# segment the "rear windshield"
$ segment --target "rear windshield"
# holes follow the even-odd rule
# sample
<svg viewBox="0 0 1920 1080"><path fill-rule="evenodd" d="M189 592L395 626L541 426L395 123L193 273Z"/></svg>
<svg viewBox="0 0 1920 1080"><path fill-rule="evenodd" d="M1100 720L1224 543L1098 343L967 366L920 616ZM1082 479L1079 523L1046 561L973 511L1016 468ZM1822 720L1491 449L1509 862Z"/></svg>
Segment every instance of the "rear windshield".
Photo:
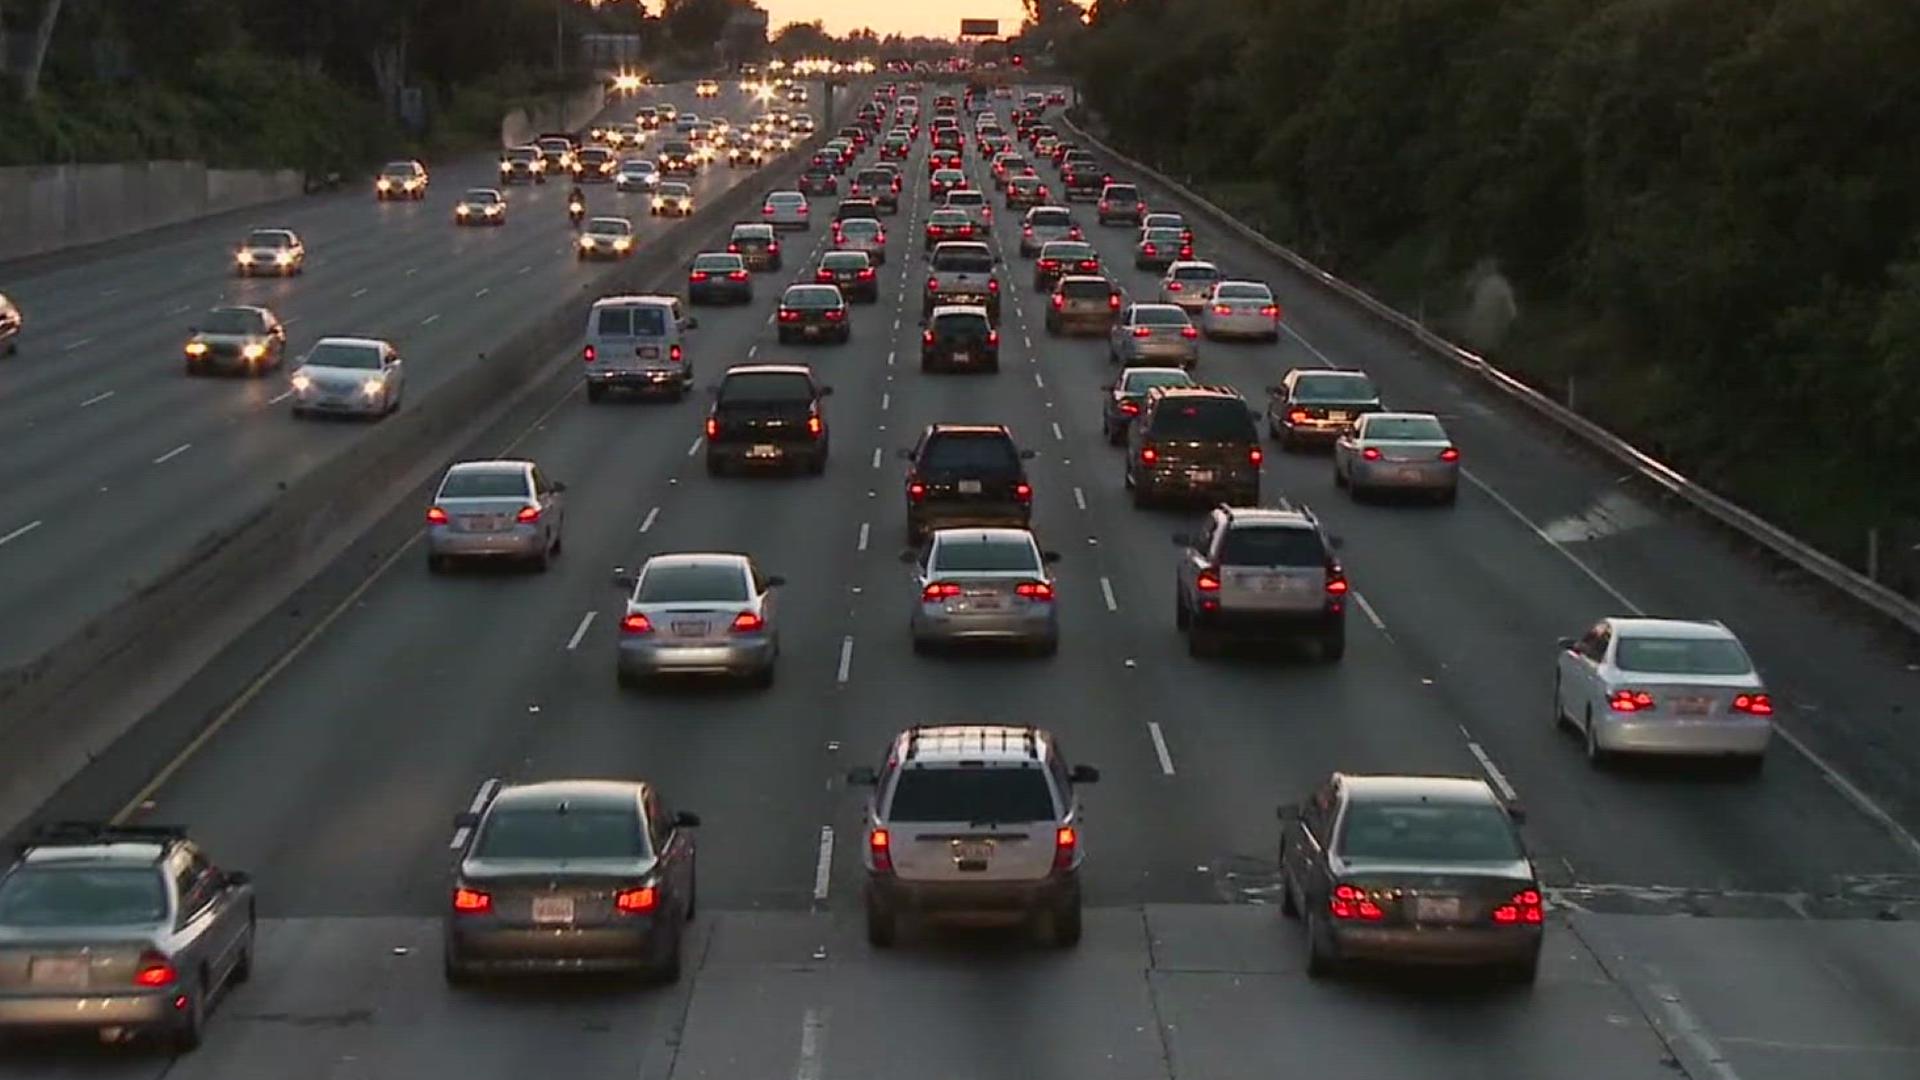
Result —
<svg viewBox="0 0 1920 1080"><path fill-rule="evenodd" d="M1445 440L1447 436L1438 421L1430 418L1376 418L1365 424L1364 438L1382 440Z"/></svg>
<svg viewBox="0 0 1920 1080"><path fill-rule="evenodd" d="M632 859L646 856L647 848L639 826L638 814L633 809L606 807L570 807L565 811L545 807L537 809L501 809L488 816L474 849L473 856L484 859L532 859L545 860Z"/></svg>
<svg viewBox="0 0 1920 1080"><path fill-rule="evenodd" d="M975 312L950 312L936 316L934 323L936 329L941 333L950 335L959 334L971 334L984 337L992 328L986 315Z"/></svg>
<svg viewBox="0 0 1920 1080"><path fill-rule="evenodd" d="M866 233L877 233L881 227L877 219L867 218L850 218L841 223L842 234L847 236Z"/></svg>
<svg viewBox="0 0 1920 1080"><path fill-rule="evenodd" d="M155 922L165 917L167 910L166 892L159 872L152 867L29 867L20 868L0 883L0 926L31 927L124 925Z"/></svg>
<svg viewBox="0 0 1920 1080"><path fill-rule="evenodd" d="M1042 258L1061 259L1071 259L1076 260L1094 258L1097 254L1092 246L1083 242L1073 241L1055 241L1044 246L1041 253Z"/></svg>
<svg viewBox="0 0 1920 1080"><path fill-rule="evenodd" d="M724 404L799 401L811 401L813 394L812 384L808 376L799 372L753 372L728 375L722 382L718 400Z"/></svg>
<svg viewBox="0 0 1920 1080"><path fill-rule="evenodd" d="M942 768L903 770L898 777L887 814L890 820L903 823L920 822L1012 823L1054 820L1057 813L1042 770L1031 768Z"/></svg>
<svg viewBox="0 0 1920 1080"><path fill-rule="evenodd" d="M1193 380L1185 372L1168 370L1166 371L1138 371L1127 374L1122 384L1122 390L1128 393L1143 394L1152 387L1193 385Z"/></svg>
<svg viewBox="0 0 1920 1080"><path fill-rule="evenodd" d="M1351 401L1372 400L1378 395L1370 381L1362 376L1336 375L1304 376L1296 380L1293 391L1293 399L1300 401Z"/></svg>
<svg viewBox="0 0 1920 1080"><path fill-rule="evenodd" d="M1143 307L1136 309L1134 321L1137 325L1164 327L1176 327L1188 325L1190 321L1182 310L1172 307Z"/></svg>
<svg viewBox="0 0 1920 1080"><path fill-rule="evenodd" d="M1177 243L1180 239L1180 233L1178 229L1156 227L1146 229L1144 233L1144 241L1158 243Z"/></svg>
<svg viewBox="0 0 1920 1080"><path fill-rule="evenodd" d="M1134 200L1138 198L1137 190L1129 185L1111 185L1106 190L1105 197L1111 201L1121 201Z"/></svg>
<svg viewBox="0 0 1920 1080"><path fill-rule="evenodd" d="M1194 397L1164 400L1155 410L1151 424L1155 439L1187 439L1217 441L1251 442L1257 439L1252 418L1245 404L1237 399Z"/></svg>
<svg viewBox="0 0 1920 1080"><path fill-rule="evenodd" d="M1228 529L1220 545L1219 561L1224 565L1245 566L1310 567L1324 565L1326 553L1317 535L1308 529L1276 527L1236 527Z"/></svg>
<svg viewBox="0 0 1920 1080"><path fill-rule="evenodd" d="M822 257L822 268L837 270L857 269L868 267L870 260L865 252L836 252L827 254Z"/></svg>
<svg viewBox="0 0 1920 1080"><path fill-rule="evenodd" d="M373 346L331 342L321 342L309 353L305 363L312 366L364 370L378 370L381 366L381 351Z"/></svg>
<svg viewBox="0 0 1920 1080"><path fill-rule="evenodd" d="M964 434L950 433L935 437L925 451L923 464L927 469L975 472L988 471L1018 471L1021 466L1017 451L1007 436L996 434Z"/></svg>
<svg viewBox="0 0 1920 1080"><path fill-rule="evenodd" d="M441 498L522 498L527 495L529 486L524 472L495 469L469 469L450 473L446 478L440 492Z"/></svg>
<svg viewBox="0 0 1920 1080"><path fill-rule="evenodd" d="M233 309L217 309L211 312L202 320L201 329L205 332L215 334L245 334L258 332L262 329L260 317L257 313Z"/></svg>
<svg viewBox="0 0 1920 1080"><path fill-rule="evenodd" d="M642 603L716 602L748 600L745 576L738 566L731 564L694 564L655 567L645 571L641 580L637 600Z"/></svg>
<svg viewBox="0 0 1920 1080"><path fill-rule="evenodd" d="M728 271L742 267L742 262L738 255L726 254L704 254L696 257L692 265L693 269L708 271Z"/></svg>
<svg viewBox="0 0 1920 1080"><path fill-rule="evenodd" d="M1173 275L1177 280L1188 281L1217 279L1220 271L1211 267L1183 267L1175 270Z"/></svg>
<svg viewBox="0 0 1920 1080"><path fill-rule="evenodd" d="M876 184L890 184L892 174L884 170L873 169L875 170L865 170L858 174L857 181L863 185Z"/></svg>
<svg viewBox="0 0 1920 1080"><path fill-rule="evenodd" d="M789 289L782 301L783 305L792 308L833 308L841 306L841 298L837 289L831 286L822 287L797 287Z"/></svg>
<svg viewBox="0 0 1920 1080"><path fill-rule="evenodd" d="M994 264L990 252L957 251L936 252L933 262L933 268L937 271L972 273L982 273L991 272Z"/></svg>
<svg viewBox="0 0 1920 1080"><path fill-rule="evenodd" d="M1031 544L1025 541L1003 540L959 540L943 539L937 549L934 565L938 572L1038 571L1040 565Z"/></svg>
<svg viewBox="0 0 1920 1080"><path fill-rule="evenodd" d="M1242 299L1267 300L1271 298L1270 290L1262 285L1234 283L1222 283L1216 291L1216 298L1221 299Z"/></svg>
<svg viewBox="0 0 1920 1080"><path fill-rule="evenodd" d="M1740 675L1751 672L1752 664L1739 643L1726 639L1623 637L1617 643L1615 665L1625 671L1661 674Z"/></svg>
<svg viewBox="0 0 1920 1080"><path fill-rule="evenodd" d="M1063 295L1077 299L1103 299L1113 294L1112 287L1105 281L1069 281L1061 282L1060 289Z"/></svg>
<svg viewBox="0 0 1920 1080"><path fill-rule="evenodd" d="M612 307L602 308L599 313L597 331L600 336L611 337L626 337L630 336L653 337L663 336L666 332L667 319L665 311L658 307L646 306L642 307Z"/></svg>
<svg viewBox="0 0 1920 1080"><path fill-rule="evenodd" d="M1505 814L1496 807L1428 804L1373 804L1359 802L1349 805L1341 830L1339 849L1342 858L1427 862L1508 862L1524 857Z"/></svg>
<svg viewBox="0 0 1920 1080"><path fill-rule="evenodd" d="M929 224L938 225L962 225L970 223L970 220L962 210L944 207L933 212L929 217Z"/></svg>
<svg viewBox="0 0 1920 1080"><path fill-rule="evenodd" d="M976 206L985 204L985 198L982 193L970 191L951 192L947 197L947 206Z"/></svg>

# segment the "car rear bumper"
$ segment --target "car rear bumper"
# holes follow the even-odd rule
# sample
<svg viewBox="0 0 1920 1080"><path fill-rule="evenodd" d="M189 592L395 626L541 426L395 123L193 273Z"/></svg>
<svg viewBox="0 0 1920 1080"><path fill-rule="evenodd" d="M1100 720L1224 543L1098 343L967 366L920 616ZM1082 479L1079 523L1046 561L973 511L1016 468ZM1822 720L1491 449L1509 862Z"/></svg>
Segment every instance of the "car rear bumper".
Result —
<svg viewBox="0 0 1920 1080"><path fill-rule="evenodd" d="M1278 332L1279 323L1270 317L1250 315L1227 316L1211 315L1204 319L1203 326L1208 334L1221 337L1268 337Z"/></svg>
<svg viewBox="0 0 1920 1080"><path fill-rule="evenodd" d="M1321 609L1310 611L1271 611L1236 609L1201 609L1192 612L1194 624L1213 631L1251 639L1285 639L1316 636L1340 630L1344 616Z"/></svg>
<svg viewBox="0 0 1920 1080"><path fill-rule="evenodd" d="M585 377L590 385L638 390L665 387L683 387L690 384L693 376L690 368L684 365L677 365L670 368L654 368L588 372Z"/></svg>
<svg viewBox="0 0 1920 1080"><path fill-rule="evenodd" d="M870 874L867 887L870 899L890 908L929 914L951 913L1023 912L1077 902L1081 893L1076 870L1035 880L1013 881L907 881L890 874Z"/></svg>
<svg viewBox="0 0 1920 1080"><path fill-rule="evenodd" d="M1593 718L1596 744L1602 749L1613 752L1685 756L1758 755L1766 751L1773 734L1773 725L1764 718L1683 720L1671 719L1635 719L1597 715Z"/></svg>
<svg viewBox="0 0 1920 1080"><path fill-rule="evenodd" d="M1186 496L1197 498L1227 497L1232 498L1249 493L1257 499L1260 483L1259 473L1243 473L1203 465L1197 466L1159 467L1138 472L1134 480L1135 487L1151 496L1173 497ZM1193 469L1213 472L1213 480L1195 479Z"/></svg>
<svg viewBox="0 0 1920 1080"><path fill-rule="evenodd" d="M719 285L711 284L689 285L689 298L693 300L704 300L717 298L750 301L754 294L750 283L729 283Z"/></svg>
<svg viewBox="0 0 1920 1080"><path fill-rule="evenodd" d="M945 349L934 347L922 349L922 366L937 366L955 368L970 368L997 367L999 362L998 350L974 349Z"/></svg>
<svg viewBox="0 0 1920 1080"><path fill-rule="evenodd" d="M519 525L497 532L469 532L456 530L447 525L429 525L426 545L429 555L445 557L488 557L529 558L539 555L545 546L546 534L537 526Z"/></svg>
<svg viewBox="0 0 1920 1080"><path fill-rule="evenodd" d="M760 465L775 466L824 458L829 450L825 439L784 439L774 438L758 441L747 439L734 440L730 437L727 441L717 442L709 440L706 447L709 456L734 464L750 466ZM771 448L771 455L760 449Z"/></svg>
<svg viewBox="0 0 1920 1080"><path fill-rule="evenodd" d="M296 408L313 412L347 415L369 415L382 413L386 407L386 394L369 396L359 389L348 393L337 395L310 392L296 395L292 402Z"/></svg>
<svg viewBox="0 0 1920 1080"><path fill-rule="evenodd" d="M1122 351L1122 360L1132 362L1157 362L1171 363L1190 368L1197 360L1197 348L1183 341L1176 343L1127 338L1129 344Z"/></svg>
<svg viewBox="0 0 1920 1080"><path fill-rule="evenodd" d="M143 993L82 995L78 994L0 995L0 1030L25 1031L50 1031L112 1027L152 1027L171 1024L180 1014L172 1005L176 990Z"/></svg>
<svg viewBox="0 0 1920 1080"><path fill-rule="evenodd" d="M1058 616L1054 604L1029 604L1014 602L1006 610L983 612L949 612L944 604L917 604L910 620L911 631L915 640L940 642L979 641L1015 641L1042 642L1058 640Z"/></svg>
<svg viewBox="0 0 1920 1080"><path fill-rule="evenodd" d="M650 917L635 917L630 924L594 927L543 927L475 926L455 923L447 930L445 941L450 955L466 970L520 971L567 970L596 971L626 970L646 965L656 953L654 942L657 921Z"/></svg>
<svg viewBox="0 0 1920 1080"><path fill-rule="evenodd" d="M1530 962L1541 949L1543 934L1539 927L1400 927L1334 926L1328 932L1337 955L1342 959L1428 965L1468 965Z"/></svg>
<svg viewBox="0 0 1920 1080"><path fill-rule="evenodd" d="M1353 462L1350 479L1363 487L1445 491L1455 489L1458 483L1457 463L1436 461L1420 462L1361 461Z"/></svg>
<svg viewBox="0 0 1920 1080"><path fill-rule="evenodd" d="M641 677L664 674L744 674L764 670L773 664L776 653L774 639L765 635L742 636L738 639L715 644L676 644L669 638L653 641L623 639L619 646L618 664L621 671L630 676Z"/></svg>
<svg viewBox="0 0 1920 1080"><path fill-rule="evenodd" d="M1308 419L1296 421L1286 420L1281 421L1281 430L1296 442L1309 442L1330 443L1356 429L1355 420Z"/></svg>

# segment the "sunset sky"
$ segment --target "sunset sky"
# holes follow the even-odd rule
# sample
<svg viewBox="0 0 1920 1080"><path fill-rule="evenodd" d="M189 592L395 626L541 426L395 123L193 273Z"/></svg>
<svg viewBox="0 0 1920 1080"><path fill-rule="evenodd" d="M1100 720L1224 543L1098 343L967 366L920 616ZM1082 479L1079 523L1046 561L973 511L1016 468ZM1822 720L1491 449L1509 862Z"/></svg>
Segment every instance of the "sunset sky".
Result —
<svg viewBox="0 0 1920 1080"><path fill-rule="evenodd" d="M789 22L821 19L830 33L841 34L865 26L884 36L889 33L950 37L957 34L961 18L998 18L1003 34L1016 32L1023 14L1022 0L757 0L770 16L770 30L774 32Z"/></svg>

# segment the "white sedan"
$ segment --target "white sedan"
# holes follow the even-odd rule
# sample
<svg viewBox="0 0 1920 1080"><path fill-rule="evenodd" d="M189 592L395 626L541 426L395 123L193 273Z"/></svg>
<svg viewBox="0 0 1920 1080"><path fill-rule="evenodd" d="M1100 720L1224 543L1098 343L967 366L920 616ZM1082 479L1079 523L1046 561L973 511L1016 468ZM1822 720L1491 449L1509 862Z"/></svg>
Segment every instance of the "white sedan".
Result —
<svg viewBox="0 0 1920 1080"><path fill-rule="evenodd" d="M785 190L770 193L763 204L762 215L763 222L771 224L778 230L806 230L810 228L809 204L805 194L799 191Z"/></svg>
<svg viewBox="0 0 1920 1080"><path fill-rule="evenodd" d="M1367 495L1387 491L1411 491L1430 495L1450 505L1457 497L1460 453L1436 415L1427 413L1379 412L1362 415L1351 432L1340 435L1334 445L1333 464L1335 486L1346 487L1356 501Z"/></svg>
<svg viewBox="0 0 1920 1080"><path fill-rule="evenodd" d="M351 337L325 337L315 344L291 375L292 413L297 418L320 413L382 416L399 409L404 386L404 363L391 343L378 339Z"/></svg>
<svg viewBox="0 0 1920 1080"><path fill-rule="evenodd" d="M1282 312L1269 286L1258 281L1223 280L1215 284L1207 301L1200 309L1202 330L1209 339L1221 339L1231 337L1252 337L1271 342L1279 340Z"/></svg>
<svg viewBox="0 0 1920 1080"><path fill-rule="evenodd" d="M1555 720L1582 735L1589 760L1598 767L1617 753L1733 757L1750 771L1759 771L1773 733L1774 703L1738 638L1721 622L1617 617L1600 620L1581 639L1561 639L1555 678Z"/></svg>

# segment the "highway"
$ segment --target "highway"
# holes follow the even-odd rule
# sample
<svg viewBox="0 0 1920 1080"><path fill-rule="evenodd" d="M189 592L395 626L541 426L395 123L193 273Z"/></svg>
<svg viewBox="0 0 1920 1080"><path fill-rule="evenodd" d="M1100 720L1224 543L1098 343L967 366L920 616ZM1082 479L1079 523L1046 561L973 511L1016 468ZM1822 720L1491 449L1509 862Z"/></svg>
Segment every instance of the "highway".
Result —
<svg viewBox="0 0 1920 1080"><path fill-rule="evenodd" d="M1049 339L1016 242L1017 215L993 200L1007 295L998 375L923 375L917 367L925 140L916 149L878 305L856 306L849 346L776 346L768 281L750 307L701 309L694 356L708 374L736 361L810 362L828 381L833 456L824 477L708 478L699 456L702 401L590 405L568 380L470 452L530 457L571 488L565 553L547 574L429 575L416 536L426 493L375 530L391 559L348 558L300 602L338 618L262 680L242 641L148 723L217 725L191 753L169 760L108 754L46 812L188 823L215 857L255 875L264 919L256 975L214 1012L206 1047L186 1059L64 1044L0 1057L0 1077L353 1078L1229 1078L1319 1074L1461 1078L1888 1080L1920 1075L1920 861L1909 837L1920 815L1886 771L1913 753L1852 742L1844 726L1881 723L1916 681L1895 654L1511 410L1290 277L1278 262L1200 224L1196 253L1276 285L1289 329L1278 345L1202 343L1200 375L1257 397L1290 366L1328 362L1369 369L1393 405L1443 413L1470 475L1454 508L1354 505L1333 487L1326 457L1268 452L1263 493L1308 502L1329 522L1358 595L1341 664L1282 658L1190 659L1173 625L1173 534L1194 516L1132 509L1098 425L1104 339ZM1301 934L1275 908L1275 803L1295 801L1335 768L1484 775L1528 806L1525 835L1554 899L1540 983L1526 991L1474 986L1444 975L1308 982ZM446 902L451 824L488 778L645 777L701 817L698 940L680 985L657 989L547 983L453 991L441 984L438 917ZM957 719L1043 723L1104 776L1087 794L1086 941L1059 953L1000 932L938 932L874 953L860 932L859 794L840 781L906 724ZM932 420L1005 422L1034 451L1035 532L1063 556L1058 657L915 656L909 643L900 448ZM1595 772L1548 714L1554 639L1632 610L1725 619L1745 636L1784 704L1782 724L1818 761L1783 741L1757 780L1673 767ZM615 687L616 567L675 550L742 550L787 579L779 680L772 690ZM251 445L294 460L350 438L343 426L222 430L221 416L252 417L270 386L235 385L225 411L196 412L232 485ZM514 273L532 253L389 278L386 305L412 320ZM129 510L219 490L211 481L171 487L140 456L198 432L129 435L107 424L92 437L150 487ZM1115 276L1138 295L1156 279L1132 268L1130 230L1096 228L1078 212ZM21 447L80 423L54 407L110 380L37 393L46 418ZM361 236L368 275L412 263L371 230ZM0 547L8 596L54 597ZM350 233L369 211L345 198L310 212ZM89 551L133 559L131 532L105 524ZM123 375L168 394L177 364ZM438 346L452 364L485 333ZM164 357L176 337L171 324L145 350ZM287 308L333 327L335 308ZM788 252L821 250L818 228ZM812 271L791 258L780 280Z"/></svg>
<svg viewBox="0 0 1920 1080"><path fill-rule="evenodd" d="M451 207L470 186L499 186L493 156L482 156L434 164L428 199L375 203L370 179L352 178L343 191L128 238L115 245L0 267L0 281L26 314L28 331L19 354L0 364L0 487L9 493L0 516L0 604L37 615L0 636L0 671L27 662L184 558L199 539L253 512L285 482L356 444L365 423L294 423L288 418L287 368L258 379L187 376L181 347L204 312L223 303L267 305L288 325L288 361L328 333L392 339L406 359L408 397L414 400L551 307L550 300L608 272L608 264L581 262L573 253L564 182L511 187L508 224L499 228L456 227ZM293 228L308 245L309 267L300 278L234 277L231 250L252 226ZM738 117L758 112L731 83L715 101L700 101L686 83L616 99L605 115L630 119L638 105L660 98L689 110ZM679 221L649 217L644 195L587 184L589 213L631 216L639 231L638 251ZM747 177L723 164L698 178L695 199L710 197Z"/></svg>

